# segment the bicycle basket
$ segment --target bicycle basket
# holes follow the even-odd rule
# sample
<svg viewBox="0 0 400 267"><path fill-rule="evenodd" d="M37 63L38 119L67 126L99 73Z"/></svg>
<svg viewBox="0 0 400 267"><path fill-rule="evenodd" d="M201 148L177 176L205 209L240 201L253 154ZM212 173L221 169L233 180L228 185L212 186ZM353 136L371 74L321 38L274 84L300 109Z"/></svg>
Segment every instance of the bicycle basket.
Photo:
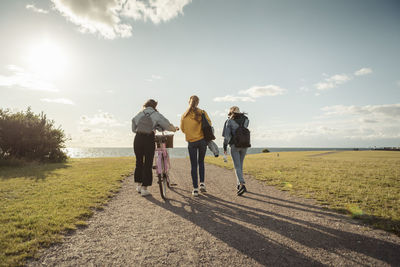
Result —
<svg viewBox="0 0 400 267"><path fill-rule="evenodd" d="M162 143L164 143L166 144L166 148L173 148L173 134L168 134L166 135L156 135L155 137L155 141L158 149L159 148L160 148Z"/></svg>

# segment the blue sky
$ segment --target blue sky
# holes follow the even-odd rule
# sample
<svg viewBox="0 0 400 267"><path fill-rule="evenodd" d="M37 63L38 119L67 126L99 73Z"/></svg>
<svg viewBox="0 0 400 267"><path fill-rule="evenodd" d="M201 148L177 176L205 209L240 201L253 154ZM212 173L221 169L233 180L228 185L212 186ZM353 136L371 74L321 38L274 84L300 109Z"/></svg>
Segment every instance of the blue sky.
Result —
<svg viewBox="0 0 400 267"><path fill-rule="evenodd" d="M0 53L0 107L23 111L30 105L35 112L43 111L61 127L71 139L67 146L127 147L132 145L133 135L130 131L130 121L149 97L159 101L159 111L178 126L181 115L187 107L188 98L194 94L200 96L200 107L208 111L218 136L217 143L222 146L221 131L229 106L237 105L249 115L253 147L349 147L400 146L400 2L384 0L352 0L274 1L260 0L242 1L158 0L148 1L80 0L24 1L2 0L0 4L0 33L2 37ZM183 134L176 133L175 146L186 146Z"/></svg>

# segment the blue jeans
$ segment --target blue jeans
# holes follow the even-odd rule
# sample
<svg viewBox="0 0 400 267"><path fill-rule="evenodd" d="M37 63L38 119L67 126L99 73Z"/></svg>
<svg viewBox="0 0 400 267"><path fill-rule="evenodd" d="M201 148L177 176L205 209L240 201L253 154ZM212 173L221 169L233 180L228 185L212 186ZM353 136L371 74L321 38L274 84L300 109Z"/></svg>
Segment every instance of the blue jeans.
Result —
<svg viewBox="0 0 400 267"><path fill-rule="evenodd" d="M204 183L205 170L204 165L204 160L206 152L207 146L207 142L203 139L198 141L192 142L188 142L188 149L190 158L191 166L191 174L194 188L198 188L198 173L197 169L199 169L200 183Z"/></svg>
<svg viewBox="0 0 400 267"><path fill-rule="evenodd" d="M231 154L233 161L236 175L237 179L237 184L243 183L244 184L245 182L243 176L243 164L245 156L247 152L247 148L238 148L233 145L231 145Z"/></svg>

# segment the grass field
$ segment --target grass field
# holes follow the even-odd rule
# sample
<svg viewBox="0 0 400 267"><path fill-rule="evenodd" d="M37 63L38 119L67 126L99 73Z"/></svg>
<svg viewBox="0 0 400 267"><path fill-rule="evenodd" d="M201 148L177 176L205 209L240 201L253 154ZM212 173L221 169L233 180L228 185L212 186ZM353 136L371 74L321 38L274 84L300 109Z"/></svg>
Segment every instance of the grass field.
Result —
<svg viewBox="0 0 400 267"><path fill-rule="evenodd" d="M32 164L22 167L0 167L0 266L16 266L24 264L24 259L35 256L39 249L61 240L61 235L80 226L86 225L85 219L92 214L94 208L99 208L108 201L109 197L119 190L123 178L133 170L134 158L105 158L101 159L73 159L64 164Z"/></svg>
<svg viewBox="0 0 400 267"><path fill-rule="evenodd" d="M318 200L322 204L340 212L348 213L369 223L378 228L393 232L400 236L400 152L380 151L346 151L335 153L312 151L314 152L286 152L276 153L268 153L247 155L244 164L244 171L258 179L283 190L287 190L299 195ZM221 158L206 157L206 162L232 169L233 165L231 159L225 164Z"/></svg>

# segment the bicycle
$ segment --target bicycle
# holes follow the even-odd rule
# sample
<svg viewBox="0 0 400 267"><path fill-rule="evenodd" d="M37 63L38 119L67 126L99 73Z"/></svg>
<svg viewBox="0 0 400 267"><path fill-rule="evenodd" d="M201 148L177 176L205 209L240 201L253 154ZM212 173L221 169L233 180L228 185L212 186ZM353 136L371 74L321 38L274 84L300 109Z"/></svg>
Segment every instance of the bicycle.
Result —
<svg viewBox="0 0 400 267"><path fill-rule="evenodd" d="M156 135L155 138L156 147L155 150L155 157L156 157L155 161L156 165L152 167L157 171L158 182L162 199L166 200L167 198L166 193L167 187L170 188L174 184L171 184L169 176L170 162L169 156L167 148L173 148L173 134L164 135L164 133L161 135Z"/></svg>

